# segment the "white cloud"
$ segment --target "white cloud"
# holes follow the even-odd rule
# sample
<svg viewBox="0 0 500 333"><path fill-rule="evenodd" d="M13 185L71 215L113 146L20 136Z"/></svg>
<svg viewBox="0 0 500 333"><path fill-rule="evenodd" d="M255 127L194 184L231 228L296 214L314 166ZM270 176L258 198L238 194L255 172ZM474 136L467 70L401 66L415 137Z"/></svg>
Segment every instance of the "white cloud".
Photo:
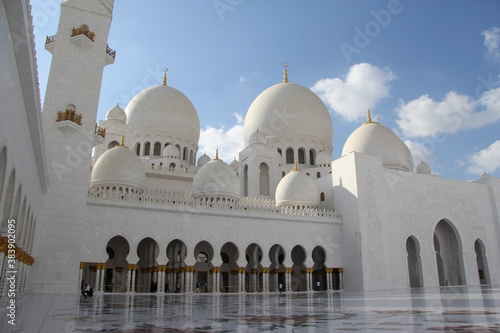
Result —
<svg viewBox="0 0 500 333"><path fill-rule="evenodd" d="M410 140L405 140L404 142L408 147L412 154L415 168L422 160L431 166L431 168L436 160L436 156L433 154L433 150L434 146L430 144L426 144L425 142L421 143Z"/></svg>
<svg viewBox="0 0 500 333"><path fill-rule="evenodd" d="M202 130L200 134L199 150L202 154L205 153L214 159L216 149L219 149L219 158L228 163L232 161L236 157L238 160L239 152L244 149L243 134L243 116L234 112L233 116L237 119L237 123L226 131L224 127L216 128L209 126Z"/></svg>
<svg viewBox="0 0 500 333"><path fill-rule="evenodd" d="M448 92L442 102L435 101L427 95L423 95L417 99L407 102L402 101L396 109L399 118L396 122L400 127L406 137L424 137L436 135L438 133L444 133L451 134L465 129L478 128L490 123L494 123L500 119L500 88L489 90L482 94L478 100L472 100L469 96L457 94L456 92Z"/></svg>
<svg viewBox="0 0 500 333"><path fill-rule="evenodd" d="M481 32L484 38L484 44L486 48L486 58L494 62L495 63L500 60L500 28L496 27L493 27L489 29Z"/></svg>
<svg viewBox="0 0 500 333"><path fill-rule="evenodd" d="M366 115L367 109L373 108L380 100L389 96L390 92L389 82L394 81L396 77L389 68L382 69L367 63L361 63L351 67L345 79L339 78L330 78L319 80L311 89L335 112L350 121L358 120Z"/></svg>
<svg viewBox="0 0 500 333"><path fill-rule="evenodd" d="M497 140L488 147L476 153L467 156L468 162L470 164L467 170L469 173L481 175L484 172L490 173L494 172L500 168L500 140Z"/></svg>

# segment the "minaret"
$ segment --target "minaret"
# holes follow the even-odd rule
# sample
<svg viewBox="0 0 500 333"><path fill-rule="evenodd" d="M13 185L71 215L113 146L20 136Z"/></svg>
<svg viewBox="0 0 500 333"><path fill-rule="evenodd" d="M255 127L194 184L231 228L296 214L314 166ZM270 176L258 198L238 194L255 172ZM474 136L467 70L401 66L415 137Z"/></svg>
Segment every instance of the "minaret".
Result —
<svg viewBox="0 0 500 333"><path fill-rule="evenodd" d="M43 204L42 217L36 224L36 233L34 248L35 262L32 268L30 291L37 292L74 293L78 291L79 281L79 264L81 260L81 247L80 240L86 231L85 213L90 172L91 151L94 146L102 141L105 132L96 126L96 118L104 66L114 63L115 52L108 47L108 37L112 15L114 0L64 0L61 5L61 15L56 36L47 37L45 48L53 55L42 115L43 133L49 183Z"/></svg>

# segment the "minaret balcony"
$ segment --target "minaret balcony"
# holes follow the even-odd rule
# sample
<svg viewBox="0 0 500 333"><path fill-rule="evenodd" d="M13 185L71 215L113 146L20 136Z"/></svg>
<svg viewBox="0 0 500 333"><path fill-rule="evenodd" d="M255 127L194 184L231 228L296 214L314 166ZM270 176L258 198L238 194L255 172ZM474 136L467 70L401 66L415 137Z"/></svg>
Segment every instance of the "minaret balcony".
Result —
<svg viewBox="0 0 500 333"><path fill-rule="evenodd" d="M89 27L87 25L83 24L78 28L73 28L72 31L71 37L82 35L86 36L87 38L93 42L94 42L95 33L90 31Z"/></svg>
<svg viewBox="0 0 500 333"><path fill-rule="evenodd" d="M51 35L53 36L47 36L46 38L45 49L52 54L55 45L56 39L56 35Z"/></svg>
<svg viewBox="0 0 500 333"><path fill-rule="evenodd" d="M89 48L93 46L95 35L95 33L90 31L87 25L83 24L78 28L73 28L72 31L70 40L78 46L81 47Z"/></svg>
<svg viewBox="0 0 500 333"><path fill-rule="evenodd" d="M96 145L104 142L105 137L106 133L106 128L99 127L96 123L95 127L94 136L94 145Z"/></svg>
<svg viewBox="0 0 500 333"><path fill-rule="evenodd" d="M116 55L116 51L111 49L108 44L106 47L106 54L105 65L107 65L114 64Z"/></svg>
<svg viewBox="0 0 500 333"><path fill-rule="evenodd" d="M81 114L77 114L74 110L69 109L64 112L59 111L57 114L56 123L56 128L57 128L66 134L70 134L81 130L82 120L83 116Z"/></svg>

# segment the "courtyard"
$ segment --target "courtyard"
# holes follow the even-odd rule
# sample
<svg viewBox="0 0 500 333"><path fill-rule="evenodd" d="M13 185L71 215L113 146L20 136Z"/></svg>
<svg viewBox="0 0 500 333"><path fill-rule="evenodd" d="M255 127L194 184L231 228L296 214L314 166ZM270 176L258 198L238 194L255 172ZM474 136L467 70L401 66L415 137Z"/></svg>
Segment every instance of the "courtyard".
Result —
<svg viewBox="0 0 500 333"><path fill-rule="evenodd" d="M97 294L90 298L84 298L79 295L25 295L22 300L17 301L15 326L9 324L5 303L3 302L0 323L1 332L55 333L60 332L112 332L135 333L184 332L194 333L204 332L425 332L500 332L500 287L485 286L481 287L447 287L427 289L397 290L386 292L322 292L294 293L202 294Z"/></svg>

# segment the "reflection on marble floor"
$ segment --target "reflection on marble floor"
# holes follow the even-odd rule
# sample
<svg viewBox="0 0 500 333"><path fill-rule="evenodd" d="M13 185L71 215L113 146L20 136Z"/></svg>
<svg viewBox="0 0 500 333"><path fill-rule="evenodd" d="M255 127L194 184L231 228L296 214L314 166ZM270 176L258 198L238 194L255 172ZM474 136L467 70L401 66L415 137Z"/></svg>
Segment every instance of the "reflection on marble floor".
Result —
<svg viewBox="0 0 500 333"><path fill-rule="evenodd" d="M325 292L289 294L192 294L188 295L174 294L101 294L85 300L79 296L47 295L27 295L17 306L16 326L9 325L4 305L0 313L0 332L45 332L49 333L66 332L119 332L134 333L187 332L191 333L206 332L379 332L500 332L500 287L488 287L481 288L457 287L384 292Z"/></svg>

